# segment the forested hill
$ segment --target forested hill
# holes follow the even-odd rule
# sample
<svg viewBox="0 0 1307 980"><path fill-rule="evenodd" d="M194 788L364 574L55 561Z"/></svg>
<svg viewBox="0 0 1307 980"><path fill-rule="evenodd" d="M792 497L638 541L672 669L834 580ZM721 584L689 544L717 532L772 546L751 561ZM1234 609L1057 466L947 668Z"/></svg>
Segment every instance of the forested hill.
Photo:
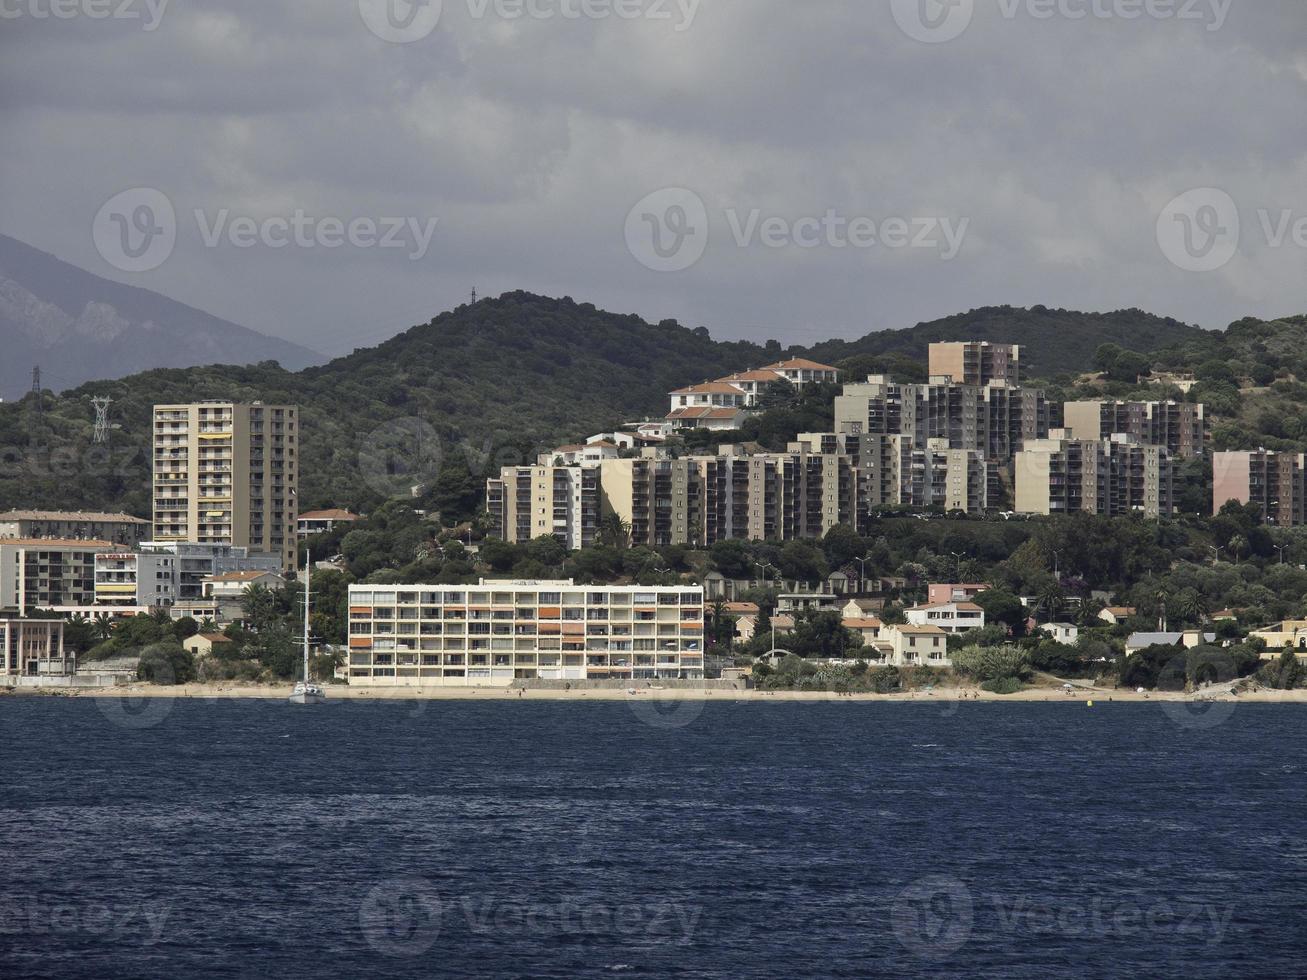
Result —
<svg viewBox="0 0 1307 980"><path fill-rule="evenodd" d="M1003 306L981 308L906 329L874 332L854 341L833 340L811 348L812 357L830 364L861 355L884 356L897 355L924 362L931 342L973 340L1021 344L1022 348L1022 369L1027 376L1045 378L1066 372L1089 370L1098 346L1108 343L1143 352L1211 340L1216 335L1173 319L1158 317L1136 309L1102 313L1088 313L1037 306L1029 309Z"/></svg>
<svg viewBox="0 0 1307 980"><path fill-rule="evenodd" d="M833 342L809 349L712 340L707 330L604 312L584 303L517 292L459 307L382 344L294 374L270 362L253 366L155 370L114 381L93 382L59 395L32 396L0 408L0 507L91 507L149 514L149 436L152 404L215 398L295 403L302 406L301 503L304 508L333 504L371 507L384 489L385 447L404 452L409 433L435 434L442 479L458 480L469 495L500 465L532 458L532 451L666 410L666 391L793 355L811 356L861 372L882 352L923 356L927 337L980 337L1029 343L1028 361L1049 371L1077 372L1091 369L1096 348L1112 341L1142 352L1168 345L1167 363L1219 356L1224 337L1138 313L1099 315L1001 308L837 345ZM115 429L108 450L92 446L92 395L110 395ZM419 478L436 467L418 465Z"/></svg>

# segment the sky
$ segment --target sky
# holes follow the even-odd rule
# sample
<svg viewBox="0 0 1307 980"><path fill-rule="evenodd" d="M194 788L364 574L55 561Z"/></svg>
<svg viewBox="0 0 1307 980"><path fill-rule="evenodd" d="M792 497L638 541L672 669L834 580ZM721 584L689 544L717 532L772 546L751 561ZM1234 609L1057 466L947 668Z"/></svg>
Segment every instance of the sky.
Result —
<svg viewBox="0 0 1307 980"><path fill-rule="evenodd" d="M1300 0L428 0L0 0L0 231L105 277L148 288L230 320L335 355L370 345L479 295L523 289L710 329L714 336L803 344L906 326L994 303L1101 311L1134 307L1215 329L1247 315L1268 318L1307 311L1307 5Z"/></svg>

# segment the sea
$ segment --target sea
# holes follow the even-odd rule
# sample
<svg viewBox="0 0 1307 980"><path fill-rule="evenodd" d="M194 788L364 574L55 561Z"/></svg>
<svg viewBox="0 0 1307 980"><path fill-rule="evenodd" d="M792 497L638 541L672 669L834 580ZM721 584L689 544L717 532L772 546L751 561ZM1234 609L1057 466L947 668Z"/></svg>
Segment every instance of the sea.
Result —
<svg viewBox="0 0 1307 980"><path fill-rule="evenodd" d="M270 701L24 697L0 698L0 977L520 977L524 978L1073 977L1307 977L1307 706L1287 704L1044 703L777 701L743 703L532 701L487 693L482 701L334 701L314 708Z"/></svg>

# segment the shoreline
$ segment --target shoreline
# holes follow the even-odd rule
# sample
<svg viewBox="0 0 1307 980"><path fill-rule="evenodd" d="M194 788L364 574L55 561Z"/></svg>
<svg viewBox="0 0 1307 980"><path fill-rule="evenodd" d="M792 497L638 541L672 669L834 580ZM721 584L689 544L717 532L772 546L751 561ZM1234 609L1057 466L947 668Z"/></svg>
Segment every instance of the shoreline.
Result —
<svg viewBox="0 0 1307 980"><path fill-rule="evenodd" d="M972 688L943 688L887 694L786 691L769 692L753 689L633 688L575 689L567 690L484 687L351 687L347 685L326 685L327 700L346 701L690 701L748 703L813 702L869 702L944 703L965 701L1080 704L1093 703L1278 703L1307 704L1307 689L1284 691L1264 689L1233 695L1226 687L1192 694L1181 692L1149 692L1142 694L1125 689L1077 687L1069 693L1060 687L1031 687L1014 694L998 695ZM227 684L223 683L164 686L136 683L109 688L0 688L0 697L31 697L228 699L282 701L289 696L292 685Z"/></svg>

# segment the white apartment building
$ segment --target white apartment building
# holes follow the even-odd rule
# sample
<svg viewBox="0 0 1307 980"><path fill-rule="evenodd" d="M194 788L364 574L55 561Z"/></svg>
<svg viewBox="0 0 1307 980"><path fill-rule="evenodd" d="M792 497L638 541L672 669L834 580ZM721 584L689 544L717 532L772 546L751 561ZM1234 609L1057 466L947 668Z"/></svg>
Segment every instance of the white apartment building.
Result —
<svg viewBox="0 0 1307 980"><path fill-rule="evenodd" d="M985 624L985 616L982 607L974 603L963 601L950 601L923 605L911 608L905 611L906 618L910 624L917 626L935 626L949 633L957 633L983 628Z"/></svg>
<svg viewBox="0 0 1307 980"><path fill-rule="evenodd" d="M346 673L352 685L393 686L509 686L515 679L586 680L622 680L702 678L704 662L704 598L702 586L652 587L583 586L568 580L526 581L481 580L479 586L396 586L352 585L349 589L349 660Z"/></svg>
<svg viewBox="0 0 1307 980"><path fill-rule="evenodd" d="M214 401L193 404L155 405L153 426L154 540L232 545L278 556L283 568L295 567L299 423L296 406Z"/></svg>
<svg viewBox="0 0 1307 980"><path fill-rule="evenodd" d="M34 676L67 675L75 673L75 656L64 648L64 624L62 620L39 620L15 618L11 619L0 618L0 676Z"/></svg>
<svg viewBox="0 0 1307 980"><path fill-rule="evenodd" d="M95 555L95 604L107 606L138 606L152 608L165 608L173 605L181 597L177 555L167 552L142 554L133 552L109 552Z"/></svg>

